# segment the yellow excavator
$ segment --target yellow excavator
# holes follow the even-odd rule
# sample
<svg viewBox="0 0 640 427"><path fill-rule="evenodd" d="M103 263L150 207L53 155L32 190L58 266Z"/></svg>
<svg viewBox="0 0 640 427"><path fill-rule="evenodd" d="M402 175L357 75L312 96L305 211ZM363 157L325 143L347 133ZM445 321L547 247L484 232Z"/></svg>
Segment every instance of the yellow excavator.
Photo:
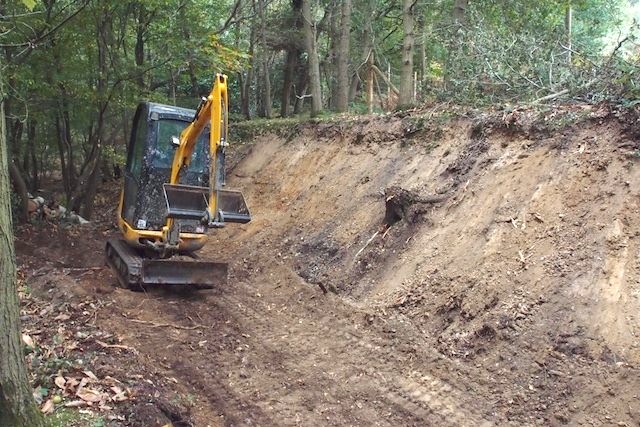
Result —
<svg viewBox="0 0 640 427"><path fill-rule="evenodd" d="M106 262L113 270L122 286L136 290L155 285L190 285L201 288L210 288L227 282L227 263L201 261L195 253L206 244L208 229L224 227L226 223L247 223L252 219L242 192L225 189L225 156L228 143L228 109L227 76L216 74L211 93L203 97L196 111L149 102L140 102L135 113L128 149L124 180L116 218L123 238L109 240L106 244Z"/></svg>

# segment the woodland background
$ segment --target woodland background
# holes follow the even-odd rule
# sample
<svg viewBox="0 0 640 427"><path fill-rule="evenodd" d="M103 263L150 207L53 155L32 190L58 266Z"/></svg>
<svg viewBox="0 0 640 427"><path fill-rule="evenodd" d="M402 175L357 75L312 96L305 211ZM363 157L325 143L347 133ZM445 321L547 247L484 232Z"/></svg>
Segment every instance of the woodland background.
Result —
<svg viewBox="0 0 640 427"><path fill-rule="evenodd" d="M113 177L115 166L123 163L134 107L142 99L195 108L201 96L209 92L215 71L230 76L232 121L294 116L308 117L348 111L352 113L380 112L428 103L506 107L514 103L555 101L565 98L590 102L609 101L633 105L638 97L638 87L637 0L401 0L149 0L141 1L99 0L0 1L0 84L5 113L12 181L18 195L37 190L44 180L59 180L66 199L58 201L89 219L98 182Z"/></svg>

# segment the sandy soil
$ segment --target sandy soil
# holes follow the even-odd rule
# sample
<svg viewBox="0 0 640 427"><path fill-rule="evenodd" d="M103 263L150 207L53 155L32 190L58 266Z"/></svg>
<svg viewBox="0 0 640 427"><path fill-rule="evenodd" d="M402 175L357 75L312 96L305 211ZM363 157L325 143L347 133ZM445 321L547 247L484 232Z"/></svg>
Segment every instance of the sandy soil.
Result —
<svg viewBox="0 0 640 427"><path fill-rule="evenodd" d="M203 258L228 261L231 271L228 286L210 291L149 290L143 294L117 288L111 272L101 267L104 240L116 232L107 218L85 228L24 230L17 247L22 271L41 298L96 302L95 323L137 354L111 351L105 365L135 379L134 371L153 384L139 385L139 398L126 405L124 425L225 425L438 425L640 425L639 327L640 175L636 137L605 107L580 106L538 115L523 111L446 121L432 118L429 112L301 125L287 137L266 135L237 151L229 186L243 190L253 214L252 223L213 232L211 242L202 252ZM419 197L392 219L387 211L394 185ZM115 200L114 191L105 193L105 207Z"/></svg>

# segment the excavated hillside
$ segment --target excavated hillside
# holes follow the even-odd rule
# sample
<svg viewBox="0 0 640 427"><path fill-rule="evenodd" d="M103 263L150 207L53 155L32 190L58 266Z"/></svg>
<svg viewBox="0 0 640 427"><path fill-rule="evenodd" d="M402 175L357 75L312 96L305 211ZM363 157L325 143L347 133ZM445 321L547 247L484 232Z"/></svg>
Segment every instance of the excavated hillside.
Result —
<svg viewBox="0 0 640 427"><path fill-rule="evenodd" d="M303 123L263 132L237 149L229 176L230 187L244 190L254 221L215 232L202 257L228 261L232 270L227 288L187 293L152 289L146 295L114 288L114 278L101 265L102 241L79 242L78 251L91 256L68 256L63 246L38 254L24 241L18 248L23 269L37 256L50 260L48 287L63 286L77 297L101 302L94 320L117 337L119 345L137 349L135 363L141 372L153 374L192 399L180 416L162 408L148 416L160 424L166 415L177 425L452 425L640 425L640 317L640 147L635 116L602 106L568 106L544 111L522 110L466 114L454 119L432 109L385 116ZM56 269L55 261L70 267L96 267L71 279ZM144 425L139 411L124 424ZM113 226L92 225L113 235ZM36 288L40 276L31 277Z"/></svg>

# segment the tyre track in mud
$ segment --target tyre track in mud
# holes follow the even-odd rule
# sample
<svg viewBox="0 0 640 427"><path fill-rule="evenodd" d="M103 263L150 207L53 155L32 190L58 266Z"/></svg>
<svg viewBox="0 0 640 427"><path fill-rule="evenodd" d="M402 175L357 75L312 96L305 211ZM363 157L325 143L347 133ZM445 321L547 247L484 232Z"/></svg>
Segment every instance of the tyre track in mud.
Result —
<svg viewBox="0 0 640 427"><path fill-rule="evenodd" d="M287 297L269 293L269 289L259 289L265 296L256 297L257 288L238 282L234 288L207 294L203 300L170 305L173 309L164 312L171 322L184 323L185 313L196 312L204 324L213 328L203 336L189 331L182 337L184 351L178 354L165 355L175 373L189 383L217 412L223 414L226 425L422 425L440 425L463 426L490 425L476 399L433 375L442 363L435 351L422 348L412 352L399 351L396 341L407 347L406 337L388 336L374 328L359 327L363 315L334 297L309 296L309 291L301 288ZM223 345L196 347L192 343L204 340ZM151 337L159 347L166 337Z"/></svg>

